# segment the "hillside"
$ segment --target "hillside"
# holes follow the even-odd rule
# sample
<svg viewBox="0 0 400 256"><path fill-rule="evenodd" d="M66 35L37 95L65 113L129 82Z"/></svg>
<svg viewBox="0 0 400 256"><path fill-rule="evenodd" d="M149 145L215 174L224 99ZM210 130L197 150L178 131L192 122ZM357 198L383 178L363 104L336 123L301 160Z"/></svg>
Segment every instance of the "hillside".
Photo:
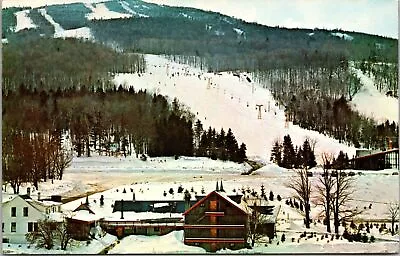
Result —
<svg viewBox="0 0 400 256"><path fill-rule="evenodd" d="M319 52L333 51L354 60L376 58L382 61L397 62L397 40L354 32L302 29L289 29L277 27L270 27L247 22L217 13L203 11L191 8L161 6L136 0L116 1L80 1L65 0L56 2L62 4L43 6L44 1L35 1L30 5L35 8L30 11L24 11L24 15L33 21L33 25L20 25L24 20L16 20L12 14L21 15L20 11L28 7L3 9L3 37L11 41L26 36L39 36L43 34L47 36L60 36L43 13L47 14L64 30L83 30L93 35L96 41L113 45L124 49L137 51L145 53L191 55L202 57L210 68L224 70L235 68L247 69L262 68L269 64L257 56L268 56L285 55L296 56L301 63L302 55L306 52L321 51ZM8 3L3 8L12 5Z"/></svg>

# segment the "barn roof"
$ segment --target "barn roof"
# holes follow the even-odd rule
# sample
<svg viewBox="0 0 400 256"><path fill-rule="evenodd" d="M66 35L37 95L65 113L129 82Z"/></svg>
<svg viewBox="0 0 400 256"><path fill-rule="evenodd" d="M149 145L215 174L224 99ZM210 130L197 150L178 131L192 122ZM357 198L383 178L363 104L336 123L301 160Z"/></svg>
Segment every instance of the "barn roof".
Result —
<svg viewBox="0 0 400 256"><path fill-rule="evenodd" d="M222 192L213 191L207 195L191 207L182 214L185 215L191 211L195 208L202 204L204 201L210 197L215 194L216 195L220 198L227 202L233 206L238 209L243 213L247 215L248 214L250 209L246 208L246 206L241 204L236 203L236 202L229 198L226 194Z"/></svg>

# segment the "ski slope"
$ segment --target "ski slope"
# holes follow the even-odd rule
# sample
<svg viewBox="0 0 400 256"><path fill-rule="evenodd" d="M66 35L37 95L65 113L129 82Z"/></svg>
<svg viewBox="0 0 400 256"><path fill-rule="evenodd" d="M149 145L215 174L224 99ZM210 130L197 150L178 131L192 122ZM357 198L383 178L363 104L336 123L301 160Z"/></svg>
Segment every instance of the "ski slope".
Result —
<svg viewBox="0 0 400 256"><path fill-rule="evenodd" d="M132 17L132 14L125 14L112 11L109 10L104 3L93 4L89 3L84 3L85 7L86 7L92 11L92 12L87 15L88 20L102 20L113 19L128 18Z"/></svg>
<svg viewBox="0 0 400 256"><path fill-rule="evenodd" d="M36 26L28 15L30 11L31 10L22 10L24 11L19 11L15 13L17 24L15 28L15 32L17 32L26 29L36 28L38 26Z"/></svg>
<svg viewBox="0 0 400 256"><path fill-rule="evenodd" d="M52 24L55 30L53 38L81 38L89 40L93 40L94 38L89 27L83 27L75 29L66 30L61 27L61 25L54 21L54 19L47 13L46 9L42 8L43 9L39 9L40 14L51 24Z"/></svg>
<svg viewBox="0 0 400 256"><path fill-rule="evenodd" d="M203 124L204 129L212 126L218 131L222 128L226 131L231 128L239 144L243 142L247 147L247 156L251 158L269 162L271 149L274 141L278 140L282 141L284 135L290 134L294 145L301 146L305 139L309 138L316 141L315 149L317 161L322 152L329 152L336 155L341 149L352 157L355 153L355 148L341 143L334 139L325 136L317 132L303 129L289 121L286 125L284 111L277 106L269 90L262 88L260 84L253 82L249 74L242 73L239 77L227 72L217 74L204 72L199 69L182 64L178 64L160 56L146 54L147 72L143 74L116 74L114 78L115 85L132 86L137 90L142 89L168 96L171 101L176 97L179 101L189 107L191 111ZM258 113L257 104L262 104L261 111L261 119L258 119Z"/></svg>
<svg viewBox="0 0 400 256"><path fill-rule="evenodd" d="M371 118L378 122L385 122L387 119L391 122L398 122L399 114L399 104L397 99L393 97L386 96L386 95L378 91L374 84L373 79L363 74L361 70L353 68L357 75L360 79L363 86L358 93L354 96L352 100L353 108L366 116Z"/></svg>

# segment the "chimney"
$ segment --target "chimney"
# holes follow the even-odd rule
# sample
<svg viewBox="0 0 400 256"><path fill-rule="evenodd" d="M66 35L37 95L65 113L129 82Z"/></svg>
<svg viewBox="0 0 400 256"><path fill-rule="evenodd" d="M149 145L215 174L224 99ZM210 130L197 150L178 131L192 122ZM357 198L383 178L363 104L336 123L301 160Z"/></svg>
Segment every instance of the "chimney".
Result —
<svg viewBox="0 0 400 256"><path fill-rule="evenodd" d="M41 193L39 191L37 194L37 200L40 201L40 199Z"/></svg>
<svg viewBox="0 0 400 256"><path fill-rule="evenodd" d="M219 191L218 180L216 183L216 191L218 192Z"/></svg>
<svg viewBox="0 0 400 256"><path fill-rule="evenodd" d="M27 187L27 196L30 197L31 193L31 188L29 187Z"/></svg>
<svg viewBox="0 0 400 256"><path fill-rule="evenodd" d="M221 192L225 192L223 188L222 180L221 179L220 186L220 190Z"/></svg>
<svg viewBox="0 0 400 256"><path fill-rule="evenodd" d="M123 198L121 201L121 219L124 219L123 214Z"/></svg>

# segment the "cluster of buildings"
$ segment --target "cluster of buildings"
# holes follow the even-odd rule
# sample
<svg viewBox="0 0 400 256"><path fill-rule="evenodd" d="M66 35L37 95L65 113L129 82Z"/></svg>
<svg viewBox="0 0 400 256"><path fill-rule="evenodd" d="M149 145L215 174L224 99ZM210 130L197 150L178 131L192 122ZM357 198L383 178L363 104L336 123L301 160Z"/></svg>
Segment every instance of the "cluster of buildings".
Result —
<svg viewBox="0 0 400 256"><path fill-rule="evenodd" d="M263 199L245 198L240 194L229 195L223 191L219 190L217 185L217 189L207 194L175 200L162 199L158 200L135 200L135 195L129 200L116 200L111 204L112 212L105 215L101 213L97 203L89 202L88 198L77 207L67 214L63 213L61 198L55 197L47 199L33 198L29 195L3 195L3 201L2 205L3 215L2 225L3 229L3 243L26 243L25 234L29 232L37 230L37 222L41 219L51 219L57 221L67 221L74 239L79 240L87 240L93 238L93 232L100 226L102 230L121 238L131 234L144 235L164 235L175 230L184 230L184 243L193 246L200 246L211 252L224 248L239 249L247 246L249 234L253 224L254 216L265 215L252 232L259 232L271 238L275 237L275 225L280 206L274 205Z"/></svg>

